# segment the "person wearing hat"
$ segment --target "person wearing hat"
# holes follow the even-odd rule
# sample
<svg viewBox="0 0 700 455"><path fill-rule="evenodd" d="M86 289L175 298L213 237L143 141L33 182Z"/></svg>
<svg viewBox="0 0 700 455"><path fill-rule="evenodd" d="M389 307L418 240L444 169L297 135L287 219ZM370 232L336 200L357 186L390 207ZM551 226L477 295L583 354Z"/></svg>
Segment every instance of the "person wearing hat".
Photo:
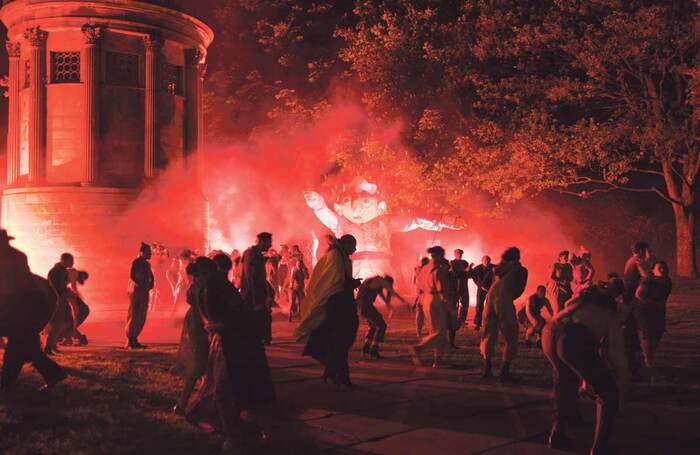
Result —
<svg viewBox="0 0 700 455"><path fill-rule="evenodd" d="M127 340L127 349L142 349L146 347L138 342L138 337L142 331L145 324L148 309L149 295L154 286L154 278L149 260L151 257L151 247L145 243L141 243L139 251L139 256L132 262L130 274L129 298L130 302L127 319L126 330Z"/></svg>
<svg viewBox="0 0 700 455"><path fill-rule="evenodd" d="M65 371L42 351L39 334L53 314L56 306L56 296L47 280L31 273L28 265L27 256L22 252L10 246L9 241L13 239L4 229L0 231L0 336L6 336L8 340L4 355L2 373L0 377L0 390L7 391L16 383L24 363L31 362L46 382L40 390L48 390L66 378Z"/></svg>
<svg viewBox="0 0 700 455"><path fill-rule="evenodd" d="M19 297L24 289L31 282L31 272L28 263L27 256L19 250L12 247L9 242L15 238L8 235L6 230L2 229L0 232L0 318L6 306L16 298Z"/></svg>

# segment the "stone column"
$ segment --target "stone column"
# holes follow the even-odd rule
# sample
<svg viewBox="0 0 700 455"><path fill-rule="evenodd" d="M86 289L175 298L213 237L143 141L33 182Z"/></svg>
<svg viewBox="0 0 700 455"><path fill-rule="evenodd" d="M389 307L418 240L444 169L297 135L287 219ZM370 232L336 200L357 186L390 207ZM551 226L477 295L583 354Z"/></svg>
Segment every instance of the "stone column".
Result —
<svg viewBox="0 0 700 455"><path fill-rule="evenodd" d="M157 110L157 103L158 59L162 43L161 35L153 34L144 37L145 53L145 107L144 144L144 178L151 178L155 176L155 163L158 140L157 118L156 114Z"/></svg>
<svg viewBox="0 0 700 455"><path fill-rule="evenodd" d="M197 49L186 49L185 54L186 69L185 80L185 95L186 99L185 114L185 145L184 149L185 161L185 165L189 167L195 165L197 152L201 152L203 148L204 127L203 116L203 82L206 71L205 54L201 51Z"/></svg>
<svg viewBox="0 0 700 455"><path fill-rule="evenodd" d="M82 28L86 46L82 49L81 76L84 86L85 108L84 167L81 181L81 185L96 185L99 180L99 133L100 109L99 105L100 93L99 89L100 73L100 44L102 36L102 28L86 23Z"/></svg>
<svg viewBox="0 0 700 455"><path fill-rule="evenodd" d="M7 152L7 186L12 185L18 179L20 172L20 104L19 100L20 82L20 43L7 40L6 47L9 59L8 78L8 98L9 96L8 117Z"/></svg>
<svg viewBox="0 0 700 455"><path fill-rule="evenodd" d="M46 41L49 33L37 27L26 29L24 36L29 45L29 83L30 89L28 139L28 162L29 166L28 179L29 184L40 184L45 181L46 173L46 53Z"/></svg>

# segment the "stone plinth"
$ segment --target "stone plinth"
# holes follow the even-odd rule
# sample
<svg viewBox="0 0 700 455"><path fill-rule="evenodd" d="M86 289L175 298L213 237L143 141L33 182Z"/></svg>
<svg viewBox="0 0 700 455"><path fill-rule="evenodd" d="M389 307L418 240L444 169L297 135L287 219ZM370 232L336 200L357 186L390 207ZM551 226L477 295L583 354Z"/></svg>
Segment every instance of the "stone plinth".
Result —
<svg viewBox="0 0 700 455"><path fill-rule="evenodd" d="M79 187L36 187L5 190L2 197L2 213L3 227L16 237L12 245L27 253L32 272L45 276L50 268L57 262L62 251L74 253L77 268L88 271L90 278L82 290L93 311L91 318L121 318L125 316L126 300L125 292L128 280L129 265L135 254L137 246L131 226L125 226L122 216L137 196L139 191L131 189Z"/></svg>

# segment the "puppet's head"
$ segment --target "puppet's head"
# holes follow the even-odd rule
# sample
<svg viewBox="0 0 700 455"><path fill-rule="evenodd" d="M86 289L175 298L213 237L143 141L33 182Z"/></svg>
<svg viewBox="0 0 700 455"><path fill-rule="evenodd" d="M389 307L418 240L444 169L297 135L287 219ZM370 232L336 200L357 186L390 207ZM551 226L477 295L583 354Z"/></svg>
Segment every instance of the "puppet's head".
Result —
<svg viewBox="0 0 700 455"><path fill-rule="evenodd" d="M339 202L334 203L334 208L337 214L344 217L349 221L355 224L361 224L366 223L385 214L387 210L387 206L386 202L380 199L377 189L377 185L368 182L364 179L359 178L354 180L353 184L343 192Z"/></svg>

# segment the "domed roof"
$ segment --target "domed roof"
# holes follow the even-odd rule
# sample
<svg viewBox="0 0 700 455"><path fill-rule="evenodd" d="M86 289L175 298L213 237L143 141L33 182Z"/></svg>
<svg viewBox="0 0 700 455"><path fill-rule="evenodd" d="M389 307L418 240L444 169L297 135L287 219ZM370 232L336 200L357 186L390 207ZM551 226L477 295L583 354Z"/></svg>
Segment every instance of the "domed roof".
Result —
<svg viewBox="0 0 700 455"><path fill-rule="evenodd" d="M184 0L138 0L143 2L150 3L170 8L180 10L184 10Z"/></svg>
<svg viewBox="0 0 700 455"><path fill-rule="evenodd" d="M178 10L183 11L185 10L184 5L184 0L136 0L141 1L145 3L149 3ZM3 5L10 3L16 0L2 0Z"/></svg>

